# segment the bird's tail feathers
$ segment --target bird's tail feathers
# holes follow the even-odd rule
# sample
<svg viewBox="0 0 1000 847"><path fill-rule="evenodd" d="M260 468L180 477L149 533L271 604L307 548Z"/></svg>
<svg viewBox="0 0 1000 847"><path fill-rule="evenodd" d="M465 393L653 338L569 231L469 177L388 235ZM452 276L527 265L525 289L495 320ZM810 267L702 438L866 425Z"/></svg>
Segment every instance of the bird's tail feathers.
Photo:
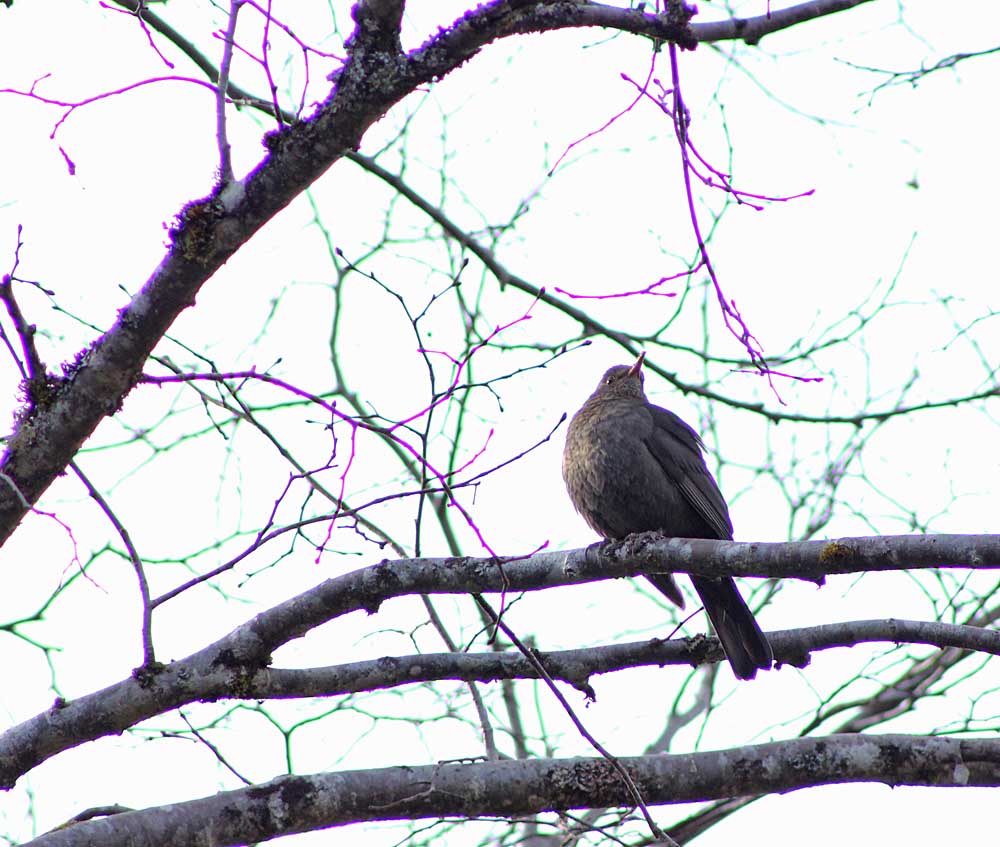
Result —
<svg viewBox="0 0 1000 847"><path fill-rule="evenodd" d="M660 574L645 574L648 581L678 607L683 609L685 605L685 599L673 575L669 573L664 573Z"/></svg>
<svg viewBox="0 0 1000 847"><path fill-rule="evenodd" d="M691 575L692 582L714 627L736 677L743 680L754 679L758 670L769 670L773 663L773 653L770 645L732 578L713 578Z"/></svg>

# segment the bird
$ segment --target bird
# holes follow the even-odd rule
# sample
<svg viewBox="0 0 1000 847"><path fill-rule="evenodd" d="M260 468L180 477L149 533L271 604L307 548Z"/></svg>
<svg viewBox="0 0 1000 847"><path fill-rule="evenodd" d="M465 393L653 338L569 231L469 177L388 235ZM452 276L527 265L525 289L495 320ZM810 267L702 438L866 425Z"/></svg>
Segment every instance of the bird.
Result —
<svg viewBox="0 0 1000 847"><path fill-rule="evenodd" d="M733 528L725 498L705 463L702 440L693 428L672 412L649 402L644 393L643 352L634 365L617 365L607 370L593 393L570 420L563 454L562 471L566 487L575 509L595 532L607 540L621 540L633 533L654 531L673 537L732 540ZM691 574L691 581L719 638L736 679L752 680L758 671L772 668L773 651L732 578ZM672 574L644 574L645 578L677 606L684 607L684 597Z"/></svg>

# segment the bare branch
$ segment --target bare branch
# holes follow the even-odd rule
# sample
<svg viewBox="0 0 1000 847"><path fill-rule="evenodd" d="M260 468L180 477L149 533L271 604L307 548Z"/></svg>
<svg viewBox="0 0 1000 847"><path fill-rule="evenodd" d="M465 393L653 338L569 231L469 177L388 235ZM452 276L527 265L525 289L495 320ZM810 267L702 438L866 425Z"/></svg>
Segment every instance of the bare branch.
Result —
<svg viewBox="0 0 1000 847"><path fill-rule="evenodd" d="M714 570L699 563L698 572L715 574L756 573L765 570L755 556L777 571L796 570L792 555L800 554L799 569L810 556L822 563L826 550L830 572L946 566L1000 567L1000 536L915 536L764 545L675 539L655 541L647 533L616 544L599 545L580 551L540 553L524 560L505 560L502 572L496 560L470 558L416 559L385 562L330 580L261 614L212 645L163 668L142 669L131 679L72 702L62 703L0 736L0 786L11 786L22 775L52 755L95 737L123 730L144 719L193 700L248 695L248 681L270 664L270 653L280 646L337 617L362 608L374 612L388 598L414 594L525 590L639 573L651 568L620 554L632 544L640 558L657 549L679 553L671 570L688 568L679 561L697 548L709 563L713 552L719 557ZM995 651L996 633L971 627L936 628L932 625L883 622L874 634L870 625L820 627L792 643L775 638L775 654L790 664L805 665L811 649L849 644L871 639L914 642ZM678 644L656 655L652 663L690 663L721 658L716 642L699 645ZM599 670L572 664L556 671L585 689L587 675ZM492 671L479 679L496 678Z"/></svg>
<svg viewBox="0 0 1000 847"><path fill-rule="evenodd" d="M209 832L216 847L257 842L284 835L358 822L452 816L519 816L547 811L586 808L612 803L628 806L631 800L607 760L578 758L429 765L282 777L268 783L183 803L125 813L57 829L29 842L24 847L70 847L98 843L108 847L182 847L203 840ZM1000 787L1000 742L993 740L963 740L892 735L836 735L821 739L802 739L685 755L655 755L621 760L652 804L671 804L785 791L827 784L885 782L895 785L971 787Z"/></svg>
<svg viewBox="0 0 1000 847"><path fill-rule="evenodd" d="M871 0L811 0L785 9L769 10L767 14L749 18L732 18L725 21L696 24L691 27L698 42L713 42L739 39L750 45L755 45L766 35L812 20L842 11L848 10Z"/></svg>

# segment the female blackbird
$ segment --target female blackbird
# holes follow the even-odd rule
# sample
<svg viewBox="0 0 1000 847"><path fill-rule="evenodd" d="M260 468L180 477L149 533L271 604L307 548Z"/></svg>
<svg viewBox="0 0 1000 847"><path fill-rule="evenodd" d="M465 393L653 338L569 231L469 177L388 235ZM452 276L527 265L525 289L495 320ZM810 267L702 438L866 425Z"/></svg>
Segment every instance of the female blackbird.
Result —
<svg viewBox="0 0 1000 847"><path fill-rule="evenodd" d="M643 353L633 366L614 366L606 372L597 388L570 422L563 457L563 476L574 507L594 530L606 539L622 539L633 532L656 531L672 537L732 539L732 527L727 505L702 456L703 443L695 431L675 414L648 402L643 389ZM718 635L736 678L753 680L758 669L770 669L774 660L771 648L732 579L691 575L691 580ZM650 574L645 577L675 604L684 606L683 596L671 574Z"/></svg>

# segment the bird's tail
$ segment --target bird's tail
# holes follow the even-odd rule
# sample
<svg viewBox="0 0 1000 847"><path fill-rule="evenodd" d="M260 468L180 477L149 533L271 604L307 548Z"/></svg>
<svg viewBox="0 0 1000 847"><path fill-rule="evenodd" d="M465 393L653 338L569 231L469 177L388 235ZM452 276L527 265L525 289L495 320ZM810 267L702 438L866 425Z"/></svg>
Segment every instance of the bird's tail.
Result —
<svg viewBox="0 0 1000 847"><path fill-rule="evenodd" d="M734 673L738 679L745 680L754 679L758 670L769 670L773 663L773 653L770 645L740 593L732 578L719 579L692 575L692 582L716 631Z"/></svg>
<svg viewBox="0 0 1000 847"><path fill-rule="evenodd" d="M683 595L672 574L668 573L661 574L645 574L647 580L677 606L683 609L685 605L685 600Z"/></svg>

